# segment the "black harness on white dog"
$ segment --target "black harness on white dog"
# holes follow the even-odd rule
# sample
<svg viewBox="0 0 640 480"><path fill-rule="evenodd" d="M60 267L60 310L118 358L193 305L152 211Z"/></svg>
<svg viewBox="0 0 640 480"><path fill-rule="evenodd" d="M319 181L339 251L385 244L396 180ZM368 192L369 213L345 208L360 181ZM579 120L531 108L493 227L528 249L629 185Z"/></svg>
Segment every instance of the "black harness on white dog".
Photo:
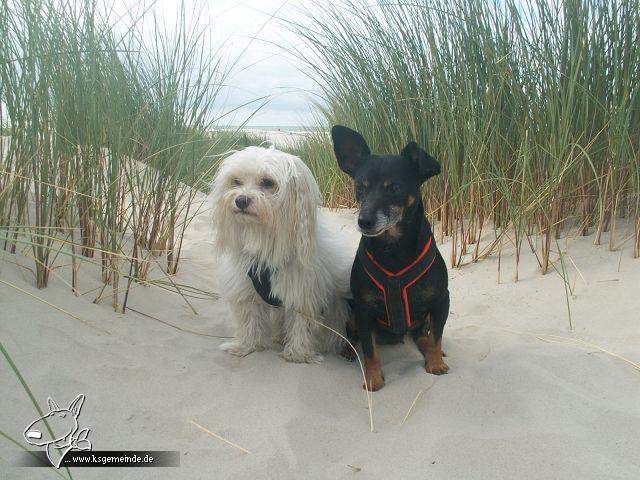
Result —
<svg viewBox="0 0 640 480"><path fill-rule="evenodd" d="M362 241L356 253L366 273L376 286L382 291L384 299L386 312L386 318L378 318L377 322L380 327L396 334L404 334L408 331L421 325L421 322L412 320L408 297L408 289L428 272L436 260L437 250L433 241L433 234L429 231L426 243L418 257L410 265L395 273L391 272L380 265L369 251L365 247Z"/></svg>
<svg viewBox="0 0 640 480"><path fill-rule="evenodd" d="M278 307L282 305L282 301L277 297L271 294L271 270L267 267L260 269L254 263L248 271L248 275L252 282L255 290L264 301L271 306Z"/></svg>

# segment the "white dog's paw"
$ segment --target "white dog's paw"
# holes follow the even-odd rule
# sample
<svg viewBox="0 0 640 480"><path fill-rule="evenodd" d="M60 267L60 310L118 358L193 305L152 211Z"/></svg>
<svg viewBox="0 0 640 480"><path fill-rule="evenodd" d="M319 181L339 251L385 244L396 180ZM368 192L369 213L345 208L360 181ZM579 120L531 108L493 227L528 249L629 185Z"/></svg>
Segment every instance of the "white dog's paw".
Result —
<svg viewBox="0 0 640 480"><path fill-rule="evenodd" d="M262 350L258 346L247 344L237 340L233 340L235 341L226 342L220 345L220 349L228 353L233 355L242 357L246 356L255 351Z"/></svg>
<svg viewBox="0 0 640 480"><path fill-rule="evenodd" d="M323 355L317 352L309 351L299 352L301 351L294 351L291 349L286 347L282 353L282 357L288 362L295 363L321 363L324 359Z"/></svg>

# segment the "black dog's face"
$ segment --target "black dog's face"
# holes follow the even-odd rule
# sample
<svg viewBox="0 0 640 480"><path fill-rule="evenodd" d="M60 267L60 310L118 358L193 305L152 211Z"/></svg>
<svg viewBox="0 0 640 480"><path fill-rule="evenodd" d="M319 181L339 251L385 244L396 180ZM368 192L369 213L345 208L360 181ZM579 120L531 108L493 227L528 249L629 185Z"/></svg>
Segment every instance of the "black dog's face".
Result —
<svg viewBox="0 0 640 480"><path fill-rule="evenodd" d="M388 154L382 155L371 154L366 142L360 134L344 126L335 126L331 129L334 148L340 168L354 179L356 195L360 208L358 216L358 228L364 236L377 236L394 227L402 218L406 210L412 208L420 197L420 187L426 179L440 172L440 164L414 142L409 143L399 155Z"/></svg>
<svg viewBox="0 0 640 480"><path fill-rule="evenodd" d="M402 218L405 208L412 206L420 193L420 184L413 165L406 159L400 155L369 155L355 172L353 176L357 200L360 207L358 217L358 227L361 233L366 236L377 236L395 226Z"/></svg>

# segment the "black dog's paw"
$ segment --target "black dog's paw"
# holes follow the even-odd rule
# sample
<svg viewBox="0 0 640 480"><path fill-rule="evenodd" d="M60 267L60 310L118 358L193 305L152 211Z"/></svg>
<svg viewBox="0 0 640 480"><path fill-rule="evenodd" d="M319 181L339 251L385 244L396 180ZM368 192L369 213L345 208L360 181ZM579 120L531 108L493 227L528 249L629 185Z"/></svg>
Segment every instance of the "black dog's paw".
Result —
<svg viewBox="0 0 640 480"><path fill-rule="evenodd" d="M371 372L369 370L366 374L366 384L363 384L363 388L373 392L377 391L381 389L385 386L385 378L383 374L381 368L380 370Z"/></svg>
<svg viewBox="0 0 640 480"><path fill-rule="evenodd" d="M437 359L431 360L426 362L425 368L427 372L436 375L442 375L448 373L449 367L440 356L439 360Z"/></svg>

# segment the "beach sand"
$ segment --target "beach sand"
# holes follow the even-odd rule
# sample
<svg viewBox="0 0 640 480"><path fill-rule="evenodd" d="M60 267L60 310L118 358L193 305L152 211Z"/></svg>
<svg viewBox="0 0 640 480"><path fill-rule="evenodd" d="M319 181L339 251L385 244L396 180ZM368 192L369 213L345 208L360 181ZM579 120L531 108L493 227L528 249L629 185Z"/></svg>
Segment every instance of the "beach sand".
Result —
<svg viewBox="0 0 640 480"><path fill-rule="evenodd" d="M314 133L314 131L298 129L294 130L285 128L279 129L261 129L256 127L252 128L244 129L243 132L249 135L266 139L267 142L279 149L295 149L304 139L307 136ZM327 137L330 135L326 132Z"/></svg>
<svg viewBox="0 0 640 480"><path fill-rule="evenodd" d="M499 282L496 256L450 272L451 310L443 342L451 372L439 377L425 373L420 354L412 343L380 347L387 386L372 395L374 432L370 432L369 415L359 365L330 354L320 365L290 364L281 359L276 348L236 359L217 348L233 331L218 301L191 299L196 316L179 295L152 287L135 287L128 304L138 312L114 313L108 299L97 305L92 303L95 293L76 298L55 274L46 290L37 291L31 273L12 262L30 265L32 261L1 252L0 273L0 286L0 338L43 408L49 395L63 406L80 393L87 395L79 420L82 428L89 428L94 450L179 450L179 468L72 468L73 478L368 479L640 479L640 370L624 359L640 363L640 260L631 258L630 241L617 252L593 244L593 236L575 238L568 243L567 270L573 293L569 301L573 330L569 329L565 285L556 271L541 276L533 255L522 254L519 283L513 282L513 255L503 251ZM188 227L177 282L209 290L224 288L215 284L212 236L206 211ZM38 414L5 360L0 358L0 430L23 444L22 431ZM14 467L21 449L0 437L0 479L57 478L50 469ZM337 228L347 229L354 243L358 241L351 212L331 213ZM99 285L98 271L82 267L81 292ZM248 454L193 425L192 421L245 449ZM438 245L448 262L450 246L446 241ZM76 319L42 301L74 314Z"/></svg>

